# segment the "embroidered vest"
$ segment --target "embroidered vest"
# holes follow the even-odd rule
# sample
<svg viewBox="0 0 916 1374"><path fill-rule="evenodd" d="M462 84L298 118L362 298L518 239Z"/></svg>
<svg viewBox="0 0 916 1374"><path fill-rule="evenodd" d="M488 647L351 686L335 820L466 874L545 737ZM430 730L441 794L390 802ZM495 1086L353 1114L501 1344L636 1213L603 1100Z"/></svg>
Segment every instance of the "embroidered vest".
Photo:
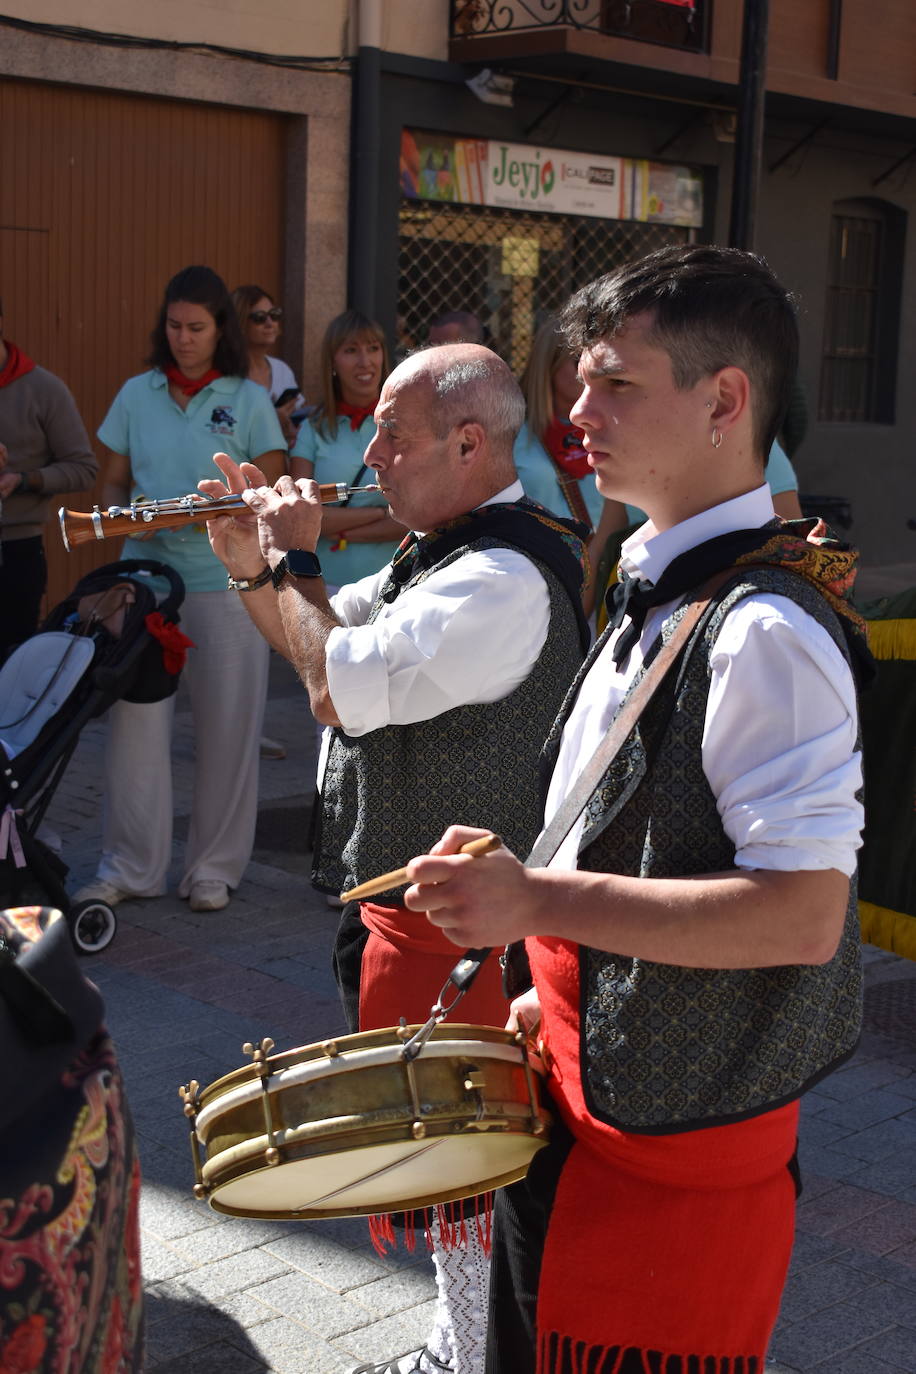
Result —
<svg viewBox="0 0 916 1374"><path fill-rule="evenodd" d="M541 826L537 773L540 749L582 655L575 612L557 578L539 562L535 563L549 587L550 621L544 645L526 680L497 702L459 706L428 720L401 726L392 725L355 738L335 729L325 772L313 874L314 885L336 892L403 865L409 858L428 851L450 823L492 828L516 854L527 854ZM496 540L484 538L462 547L410 579L400 595L468 552L499 546ZM395 904L404 887L379 894L373 901ZM371 624L384 603L379 599L367 618Z"/></svg>
<svg viewBox="0 0 916 1374"><path fill-rule="evenodd" d="M596 1118L626 1131L659 1135L744 1119L792 1100L854 1052L861 1021L860 943L855 886L852 881L841 944L827 965L727 970L690 969L580 947L581 1011L580 1052L587 1105ZM713 645L727 612L742 598L758 589L788 596L825 628L848 659L844 638L836 617L816 588L775 566L737 574L698 623L680 663L655 696L588 806L579 855L579 868L659 879L733 869L736 850L725 833L702 764L701 747ZM554 754L575 692L570 692L546 750ZM683 612L676 611L665 623L659 645L670 637Z"/></svg>

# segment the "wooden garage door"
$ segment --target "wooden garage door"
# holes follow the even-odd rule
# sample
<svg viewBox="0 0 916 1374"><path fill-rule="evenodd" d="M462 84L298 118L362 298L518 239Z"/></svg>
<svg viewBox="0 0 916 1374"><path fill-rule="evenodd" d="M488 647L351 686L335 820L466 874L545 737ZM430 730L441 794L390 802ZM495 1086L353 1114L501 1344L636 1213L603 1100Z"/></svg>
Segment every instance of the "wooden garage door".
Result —
<svg viewBox="0 0 916 1374"><path fill-rule="evenodd" d="M16 81L0 81L0 285L7 336L68 383L92 438L120 384L141 369L164 285L177 270L192 263L210 264L231 286L253 279L273 291L282 291L286 122L282 117L250 111ZM86 570L115 556L116 545L94 544L65 555L54 527L48 527L46 540L50 564L49 604L57 602ZM93 494L66 498L67 506L89 508Z"/></svg>

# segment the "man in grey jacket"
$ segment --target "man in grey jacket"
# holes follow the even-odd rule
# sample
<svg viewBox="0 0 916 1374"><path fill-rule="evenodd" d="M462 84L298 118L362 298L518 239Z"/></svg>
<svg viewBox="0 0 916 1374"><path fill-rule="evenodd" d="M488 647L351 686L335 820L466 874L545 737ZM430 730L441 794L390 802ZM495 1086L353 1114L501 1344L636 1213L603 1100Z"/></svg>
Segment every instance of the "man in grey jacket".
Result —
<svg viewBox="0 0 916 1374"><path fill-rule="evenodd" d="M90 489L95 480L98 464L71 393L60 379L38 365L11 341L4 339L2 306L0 302L0 529L2 564L0 568L0 663L14 645L29 637L37 627L47 573L41 530L60 493Z"/></svg>

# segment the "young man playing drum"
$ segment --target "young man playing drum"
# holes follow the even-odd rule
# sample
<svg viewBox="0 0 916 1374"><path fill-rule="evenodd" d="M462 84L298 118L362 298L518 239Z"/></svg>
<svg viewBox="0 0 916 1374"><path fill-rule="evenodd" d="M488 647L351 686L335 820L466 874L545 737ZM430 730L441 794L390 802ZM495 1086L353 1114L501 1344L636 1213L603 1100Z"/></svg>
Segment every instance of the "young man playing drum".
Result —
<svg viewBox="0 0 916 1374"><path fill-rule="evenodd" d="M762 464L785 410L797 357L797 323L787 294L760 259L734 250L678 246L621 269L579 291L565 311L565 335L579 355L583 391L573 410L604 496L642 506L650 518L624 545L616 614L583 669L549 740L548 823L574 785L620 706L714 573L731 568L681 654L548 867L526 869L505 847L474 860L455 851L478 832L453 826L432 856L414 858L405 903L462 948L524 941L535 986L513 1006L525 1028L537 1023L558 1125L524 1180L497 1196L487 1370L492 1374L665 1371L761 1374L791 1252L797 1176L795 1156L799 1096L855 1048L860 1014L859 944L853 876L862 818L854 666L868 672L860 621L847 603L855 557L813 520L785 526L774 519Z"/></svg>
<svg viewBox="0 0 916 1374"><path fill-rule="evenodd" d="M375 417L378 431L365 455L395 518L413 530L388 569L343 589L328 602L315 553L322 515L314 483L283 478L270 490L255 470L217 457L231 489L244 495L258 522L211 521L211 541L262 632L299 670L317 720L334 727L323 778L321 816L314 863L318 886L335 893L397 868L413 853L428 849L455 815L495 830L522 853L531 845L541 824L536 780L539 750L588 641L581 606L581 545L574 528L525 501L512 463L512 445L525 413L520 389L503 361L480 345L451 345L416 354L397 367L384 385ZM402 907L403 884L344 912L336 953L338 975L354 1031L424 1021L456 959L449 940ZM383 1371L442 1370L483 1374L487 1265L471 1202L465 1218L452 1211L443 1236L432 1226L442 1315L425 1351L363 1369ZM503 1026L507 1009L493 959L461 1005L461 1021Z"/></svg>

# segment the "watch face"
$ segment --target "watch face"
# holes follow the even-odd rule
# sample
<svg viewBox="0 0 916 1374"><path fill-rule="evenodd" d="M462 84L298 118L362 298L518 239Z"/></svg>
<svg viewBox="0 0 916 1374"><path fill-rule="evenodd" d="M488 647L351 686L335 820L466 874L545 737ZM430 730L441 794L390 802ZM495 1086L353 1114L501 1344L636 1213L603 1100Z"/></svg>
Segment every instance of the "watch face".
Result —
<svg viewBox="0 0 916 1374"><path fill-rule="evenodd" d="M319 560L316 553L297 549L286 552L286 569L292 575L298 577L320 577L322 573Z"/></svg>

